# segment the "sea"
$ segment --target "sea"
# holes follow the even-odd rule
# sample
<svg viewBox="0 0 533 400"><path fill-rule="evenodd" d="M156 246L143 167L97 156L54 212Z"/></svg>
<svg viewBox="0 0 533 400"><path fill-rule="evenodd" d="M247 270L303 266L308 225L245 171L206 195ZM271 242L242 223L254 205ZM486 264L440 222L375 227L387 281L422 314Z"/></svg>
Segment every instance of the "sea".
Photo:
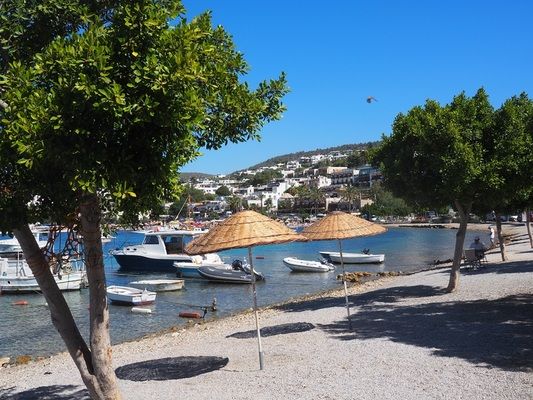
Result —
<svg viewBox="0 0 533 400"><path fill-rule="evenodd" d="M180 318L178 314L183 311L200 311L216 301L217 311L208 311L204 319L212 320L241 312L253 306L252 285L213 283L200 279L186 279L183 290L157 294L156 302L151 307L152 313L133 314L130 307L110 305L110 330L113 344L140 338L147 335L186 325L189 320ZM313 241L253 247L252 252L254 268L264 274L265 280L257 283L257 299L259 307L280 303L302 296L342 287L336 276L341 273L341 266L328 273L294 273L283 264L282 259L291 256L309 260L318 260L320 251L338 251L338 241ZM343 240L342 247L344 252L359 252L369 248L371 253L385 253L384 264L346 265L347 272L363 271L374 272L398 271L407 272L428 268L437 260L445 260L453 258L456 230L448 229L398 227L388 229L386 233L375 236ZM42 294L0 295L0 357L14 357L25 355L33 357L48 356L65 350L65 345L52 324L48 307ZM142 279L175 279L175 274L148 273L140 274L122 272L115 260L109 253L113 249L140 243L143 238L142 232L118 231L112 241L104 245L106 277L108 285L127 285L132 281ZM89 299L88 289L63 293L81 332L88 341L89 335ZM218 253L225 262L247 258L248 249L236 249ZM465 243L469 244L478 232L467 232ZM20 300L28 301L28 305L20 306L13 303Z"/></svg>

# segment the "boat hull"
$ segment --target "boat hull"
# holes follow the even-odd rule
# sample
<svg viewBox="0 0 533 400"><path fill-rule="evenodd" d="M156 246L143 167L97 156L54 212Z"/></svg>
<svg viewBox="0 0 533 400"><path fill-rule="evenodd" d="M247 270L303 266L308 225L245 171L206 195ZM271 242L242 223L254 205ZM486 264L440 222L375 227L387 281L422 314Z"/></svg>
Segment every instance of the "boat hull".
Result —
<svg viewBox="0 0 533 400"><path fill-rule="evenodd" d="M346 264L364 264L383 263L385 258L385 254L376 254L354 253L346 253L342 252L342 261ZM325 259L331 262L337 263L341 263L341 258L339 252L319 252Z"/></svg>
<svg viewBox="0 0 533 400"><path fill-rule="evenodd" d="M144 305L148 305L154 303L156 298L156 293L145 290L141 290L136 288L120 286L109 286L107 289L107 296L108 300L117 305L133 306Z"/></svg>
<svg viewBox="0 0 533 400"><path fill-rule="evenodd" d="M230 265L222 263L205 263L183 262L175 262L174 266L177 276L181 278L203 278L198 271L199 268L203 266L208 266L216 268L231 269Z"/></svg>
<svg viewBox="0 0 533 400"><path fill-rule="evenodd" d="M0 279L0 293L5 294L17 294L41 292L41 290L36 279L32 276L8 277L1 276ZM59 288L62 291L70 291L79 290L85 285L85 273L78 271L62 275L61 279L57 276L53 276Z"/></svg>
<svg viewBox="0 0 533 400"><path fill-rule="evenodd" d="M297 258L292 257L288 257L283 259L283 263L290 269L295 272L328 272L334 270L334 267L330 265L316 261L301 260Z"/></svg>
<svg viewBox="0 0 533 400"><path fill-rule="evenodd" d="M212 282L227 283L231 283L248 284L252 283L252 275L244 271L231 269L222 269L214 267L204 266L198 268L198 272L202 278L206 279ZM263 279L262 275L256 274L256 281Z"/></svg>
<svg viewBox="0 0 533 400"><path fill-rule="evenodd" d="M184 285L184 280L182 279L166 280L162 279L160 280L145 280L130 282L129 285L136 288L141 289L145 289L149 291L156 292L163 292L181 290Z"/></svg>
<svg viewBox="0 0 533 400"><path fill-rule="evenodd" d="M175 272L174 262L191 262L192 258L187 255L160 256L156 257L147 255L135 254L130 254L119 251L115 251L111 253L114 257L119 265L121 271L150 272L166 272L171 273Z"/></svg>

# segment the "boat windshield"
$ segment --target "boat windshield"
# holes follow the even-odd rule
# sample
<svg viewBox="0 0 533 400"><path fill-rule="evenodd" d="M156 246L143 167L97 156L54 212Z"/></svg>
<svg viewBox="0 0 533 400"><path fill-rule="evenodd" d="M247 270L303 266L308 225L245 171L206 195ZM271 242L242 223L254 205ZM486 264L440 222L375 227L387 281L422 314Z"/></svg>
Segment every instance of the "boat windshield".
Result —
<svg viewBox="0 0 533 400"><path fill-rule="evenodd" d="M162 238L166 248L167 254L180 254L184 253L184 241L182 236L170 235L163 235Z"/></svg>

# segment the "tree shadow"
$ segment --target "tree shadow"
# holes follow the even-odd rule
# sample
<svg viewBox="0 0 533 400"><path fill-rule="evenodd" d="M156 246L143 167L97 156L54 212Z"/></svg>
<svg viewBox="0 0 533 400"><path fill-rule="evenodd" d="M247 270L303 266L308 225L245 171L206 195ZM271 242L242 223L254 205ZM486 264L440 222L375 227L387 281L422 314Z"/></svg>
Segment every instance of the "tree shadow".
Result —
<svg viewBox="0 0 533 400"><path fill-rule="evenodd" d="M327 308L340 307L344 305L344 299L340 297L323 297L309 300L305 300L283 304L275 306L272 308L279 310L287 312L315 311L321 309Z"/></svg>
<svg viewBox="0 0 533 400"><path fill-rule="evenodd" d="M494 367L506 370L520 370L529 371L533 370L533 294L523 294L492 300L483 300L460 302L449 302L422 304L417 306L380 306L364 307L351 317L351 331L348 327L345 320L319 326L341 340L387 338L392 341L430 349L437 356L462 358L473 363L488 367Z"/></svg>
<svg viewBox="0 0 533 400"><path fill-rule="evenodd" d="M285 334L296 333L302 332L309 331L315 328L314 324L303 322L298 322L296 323L292 323L282 324L274 326L266 327L260 329L261 336L265 337ZM238 339L254 338L258 336L256 330L249 330L251 331L237 332L225 337L229 338L240 338Z"/></svg>
<svg viewBox="0 0 533 400"><path fill-rule="evenodd" d="M460 273L467 275L477 275L489 273L505 274L518 273L522 273L533 272L533 261L516 261L514 262L507 262L500 264L482 264L481 268L473 269L462 269Z"/></svg>
<svg viewBox="0 0 533 400"><path fill-rule="evenodd" d="M119 379L135 381L146 381L153 380L158 381L182 379L196 376L217 370L226 366L230 362L228 358L209 356L185 356L183 357L164 358L160 359L144 361L130 364L116 368L116 374Z"/></svg>
<svg viewBox="0 0 533 400"><path fill-rule="evenodd" d="M21 392L17 392L15 387L4 389L0 389L0 399L23 400L33 400L37 399L42 400L91 400L87 390L79 386L71 385L52 385L50 386L43 386L27 390Z"/></svg>

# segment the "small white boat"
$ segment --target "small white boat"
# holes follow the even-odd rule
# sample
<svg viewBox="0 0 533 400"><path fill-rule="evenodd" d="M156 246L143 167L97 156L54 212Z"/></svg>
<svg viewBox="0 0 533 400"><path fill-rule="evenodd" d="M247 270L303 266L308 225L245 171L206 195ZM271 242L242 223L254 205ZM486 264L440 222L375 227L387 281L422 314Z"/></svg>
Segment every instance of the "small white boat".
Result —
<svg viewBox="0 0 533 400"><path fill-rule="evenodd" d="M190 257L193 259L190 261L178 262L174 262L174 266L176 270L176 275L181 278L200 278L201 276L198 271L198 268L203 267L208 267L231 270L232 266L223 262L220 257L216 254L206 254L202 256L197 255Z"/></svg>
<svg viewBox="0 0 533 400"><path fill-rule="evenodd" d="M343 262L346 264L360 264L379 263L383 263L385 258L384 254L353 253L343 252L342 255ZM339 252L319 252L321 256L325 258L329 262L337 263L341 263L341 258Z"/></svg>
<svg viewBox="0 0 533 400"><path fill-rule="evenodd" d="M156 279L152 280L141 280L128 283L133 287L140 289L145 289L154 292L159 292L174 291L182 289L184 285L184 279Z"/></svg>
<svg viewBox="0 0 533 400"><path fill-rule="evenodd" d="M32 293L41 292L39 285L30 268L24 259L12 260L5 258L0 258L0 294ZM72 268L71 263L66 263L64 267L53 274L54 279L61 291L68 291L79 290L86 285L86 274L84 270Z"/></svg>
<svg viewBox="0 0 533 400"><path fill-rule="evenodd" d="M139 289L131 287L121 286L107 286L107 296L110 301L115 304L132 306L152 304L156 298L156 293L146 290Z"/></svg>
<svg viewBox="0 0 533 400"><path fill-rule="evenodd" d="M295 257L287 257L283 259L284 264L294 272L326 272L334 270L336 268L331 264L330 264L325 261L315 261L305 260L299 259Z"/></svg>

